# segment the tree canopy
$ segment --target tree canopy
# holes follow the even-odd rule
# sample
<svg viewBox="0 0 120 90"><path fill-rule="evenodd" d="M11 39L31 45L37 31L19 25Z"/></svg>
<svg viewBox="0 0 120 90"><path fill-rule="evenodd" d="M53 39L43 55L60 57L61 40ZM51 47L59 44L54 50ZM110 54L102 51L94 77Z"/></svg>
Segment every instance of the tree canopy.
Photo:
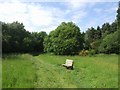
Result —
<svg viewBox="0 0 120 90"><path fill-rule="evenodd" d="M110 54L111 53L119 53L119 48L118 35L118 31L117 31L113 33L108 35L105 37L100 45L99 50L99 52Z"/></svg>
<svg viewBox="0 0 120 90"><path fill-rule="evenodd" d="M120 1L119 1L117 13L117 16L118 28L120 31Z"/></svg>
<svg viewBox="0 0 120 90"><path fill-rule="evenodd" d="M20 23L16 21L17 22L9 23L2 23L2 52L4 53L19 52L43 52L44 47L43 46L43 41L46 35L47 35L46 32L42 32L36 33L38 32L31 33L25 30L24 27L23 23Z"/></svg>
<svg viewBox="0 0 120 90"><path fill-rule="evenodd" d="M55 30L50 33L48 37L47 36L44 43L45 49L45 51L48 52L53 52L54 54L63 55L67 55L71 54L71 55L75 54L80 50L83 48L83 42L82 33L81 35L79 27L74 24L75 23L69 22L68 23L62 22Z"/></svg>

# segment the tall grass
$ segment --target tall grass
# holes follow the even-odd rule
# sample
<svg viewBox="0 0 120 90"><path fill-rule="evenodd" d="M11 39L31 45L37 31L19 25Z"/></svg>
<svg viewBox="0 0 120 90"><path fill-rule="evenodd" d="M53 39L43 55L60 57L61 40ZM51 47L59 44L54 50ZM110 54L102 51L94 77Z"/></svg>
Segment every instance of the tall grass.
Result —
<svg viewBox="0 0 120 90"><path fill-rule="evenodd" d="M27 54L22 54L24 55L10 55L6 57L3 59L2 68L3 72L2 74L3 80L2 84L3 88L22 88L20 87L25 88L29 88L34 87L35 75L35 71L34 67L33 63L34 65L33 57Z"/></svg>
<svg viewBox="0 0 120 90"><path fill-rule="evenodd" d="M23 54L21 55L11 55L3 59L3 87L25 87L44 88L117 88L118 86L118 56L116 55L97 55L93 57L85 56L86 57L76 56L58 56L47 54L41 54L38 56L32 56L27 54ZM65 62L66 59L73 59L74 61L74 70L68 70L60 64L66 63Z"/></svg>

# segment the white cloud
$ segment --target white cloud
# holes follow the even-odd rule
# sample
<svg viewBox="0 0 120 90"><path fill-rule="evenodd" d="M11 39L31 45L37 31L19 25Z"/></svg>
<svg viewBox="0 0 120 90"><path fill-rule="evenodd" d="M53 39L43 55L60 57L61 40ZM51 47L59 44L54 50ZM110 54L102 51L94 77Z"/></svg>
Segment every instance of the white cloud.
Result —
<svg viewBox="0 0 120 90"><path fill-rule="evenodd" d="M85 17L86 17L88 13L84 11L80 10L81 11L76 11L72 16L71 18L73 19L71 20L77 23L81 22L84 18Z"/></svg>
<svg viewBox="0 0 120 90"><path fill-rule="evenodd" d="M49 25L52 23L53 18L52 17L52 13L48 11L45 11L44 9L32 6L30 6L29 9L30 9L28 13L29 13L29 17L32 23L32 24L37 25L42 25L40 26L44 25L42 26Z"/></svg>
<svg viewBox="0 0 120 90"><path fill-rule="evenodd" d="M21 13L26 12L26 9L23 9L27 6L25 4L19 3L0 3L0 10L2 13L3 14L10 14Z"/></svg>
<svg viewBox="0 0 120 90"><path fill-rule="evenodd" d="M81 8L81 9L85 7L86 5L86 3L82 2L76 2L72 0L68 2L69 7L72 9L74 9Z"/></svg>
<svg viewBox="0 0 120 90"><path fill-rule="evenodd" d="M119 2L119 0L0 0L0 2L70 2L68 1L77 2Z"/></svg>
<svg viewBox="0 0 120 90"><path fill-rule="evenodd" d="M56 29L57 28L57 24L56 26L54 25L55 26L51 25L53 26L49 26L47 27L41 28L41 31L47 31L45 32L50 33L50 31L52 31Z"/></svg>
<svg viewBox="0 0 120 90"><path fill-rule="evenodd" d="M1 21L10 22L12 22L17 20L22 22L25 21L26 21L27 17L26 10L27 12L26 7L26 5L21 3L0 3L0 15L1 19L0 17Z"/></svg>
<svg viewBox="0 0 120 90"><path fill-rule="evenodd" d="M53 12L52 10L48 10L51 8L45 8L40 6L40 5L41 4L37 5L33 3L27 4L29 3L23 3L19 2L13 3L3 2L5 3L0 3L0 16L1 21L5 22L9 22L10 23L14 21L24 22L22 23L25 25L25 29L31 31L41 31L42 28L44 30L48 32L46 33L50 32L49 29L51 29L54 27L50 25L52 25L56 24L52 21L58 22L59 21L55 21L54 16L55 13L58 12L58 18L60 18L60 14L63 13L59 10L54 8ZM47 27L49 26L48 31L47 28L45 27Z"/></svg>
<svg viewBox="0 0 120 90"><path fill-rule="evenodd" d="M79 1L73 0L69 0L69 2L67 2L66 6L67 4L68 8L70 13L72 13L71 18L70 17L71 21L72 21L77 24L83 21L85 17L87 17L89 13L87 9L90 8L91 8L97 3L95 2L85 2L88 0L77 0Z"/></svg>
<svg viewBox="0 0 120 90"><path fill-rule="evenodd" d="M86 8L89 8L94 6L95 4L95 2L89 3L82 0L78 2L76 0L76 2L72 0L73 1L68 0L70 1L65 0L67 1L65 3L61 3L65 5L66 9L62 9L59 7L44 6L39 3L37 3L41 1L36 2L36 3L29 1L30 2L23 0L5 0L2 2L1 2L2 0L0 2L0 21L8 22L12 23L10 22L16 21L23 22L24 26L25 24L25 29L31 31L31 32L35 31L39 32L42 31L46 31L48 33L56 28L60 23L64 21L65 22L72 21L77 24L84 18L88 15L88 11L87 13ZM95 25L94 23L92 24L91 23L88 25ZM85 26L84 24L83 28ZM100 10L99 12L101 12Z"/></svg>

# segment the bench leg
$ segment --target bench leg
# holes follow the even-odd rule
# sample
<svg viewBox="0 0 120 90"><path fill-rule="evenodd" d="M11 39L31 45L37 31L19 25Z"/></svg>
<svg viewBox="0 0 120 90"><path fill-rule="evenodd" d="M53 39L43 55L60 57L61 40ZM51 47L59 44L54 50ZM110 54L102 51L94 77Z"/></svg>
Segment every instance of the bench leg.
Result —
<svg viewBox="0 0 120 90"><path fill-rule="evenodd" d="M72 65L71 70L73 70L73 66Z"/></svg>
<svg viewBox="0 0 120 90"><path fill-rule="evenodd" d="M68 69L69 69L73 70L73 66L69 67L65 67Z"/></svg>

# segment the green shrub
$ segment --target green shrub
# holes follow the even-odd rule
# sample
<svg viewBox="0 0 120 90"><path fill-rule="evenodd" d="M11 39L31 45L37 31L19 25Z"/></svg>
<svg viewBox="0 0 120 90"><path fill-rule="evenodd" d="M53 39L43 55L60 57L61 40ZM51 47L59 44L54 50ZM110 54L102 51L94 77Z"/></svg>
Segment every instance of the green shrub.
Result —
<svg viewBox="0 0 120 90"><path fill-rule="evenodd" d="M89 56L94 56L96 54L95 50L91 49L93 50L89 50Z"/></svg>
<svg viewBox="0 0 120 90"><path fill-rule="evenodd" d="M94 51L95 49L95 53L99 53L98 48L100 45L102 41L102 39L98 39L100 40L97 40L91 43L91 47Z"/></svg>

